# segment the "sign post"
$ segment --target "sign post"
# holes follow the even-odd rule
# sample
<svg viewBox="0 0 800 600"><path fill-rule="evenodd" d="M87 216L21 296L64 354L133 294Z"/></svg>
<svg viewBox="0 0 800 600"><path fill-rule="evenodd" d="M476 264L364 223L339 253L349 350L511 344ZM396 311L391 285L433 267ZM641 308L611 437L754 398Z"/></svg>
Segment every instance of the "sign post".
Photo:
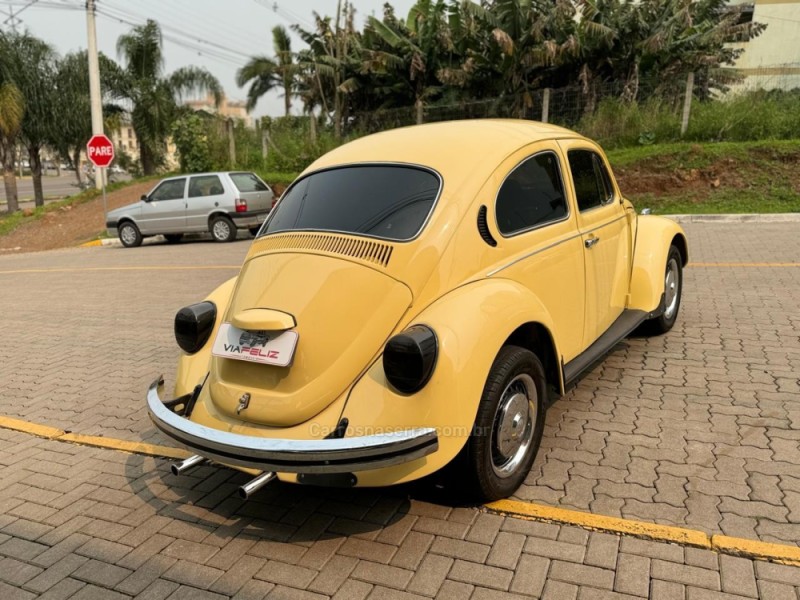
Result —
<svg viewBox="0 0 800 600"><path fill-rule="evenodd" d="M87 157L94 165L98 169L100 169L99 174L102 179L102 188L104 211L104 218L107 213L106 184L105 170L115 157L115 153L113 144L107 136L102 134L95 135L87 142Z"/></svg>

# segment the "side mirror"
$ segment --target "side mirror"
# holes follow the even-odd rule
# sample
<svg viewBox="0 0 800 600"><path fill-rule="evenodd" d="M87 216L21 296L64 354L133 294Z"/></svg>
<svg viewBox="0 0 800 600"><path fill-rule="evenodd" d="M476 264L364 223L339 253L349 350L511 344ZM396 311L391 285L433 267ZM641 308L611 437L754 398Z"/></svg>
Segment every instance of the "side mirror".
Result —
<svg viewBox="0 0 800 600"><path fill-rule="evenodd" d="M140 200L145 202L149 202L150 199L149 198L146 194L143 194L140 199Z"/></svg>

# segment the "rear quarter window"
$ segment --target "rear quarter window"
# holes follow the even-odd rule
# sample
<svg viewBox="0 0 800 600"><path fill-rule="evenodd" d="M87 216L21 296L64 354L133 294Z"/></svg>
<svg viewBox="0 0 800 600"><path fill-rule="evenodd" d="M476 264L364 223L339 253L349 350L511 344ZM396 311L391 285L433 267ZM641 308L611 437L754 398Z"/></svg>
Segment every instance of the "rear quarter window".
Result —
<svg viewBox="0 0 800 600"><path fill-rule="evenodd" d="M230 177L236 187L240 193L256 192L269 191L269 187L254 174L252 173L231 173Z"/></svg>
<svg viewBox="0 0 800 600"><path fill-rule="evenodd" d="M330 169L310 174L292 185L277 205L261 235L286 231L303 230L332 231L379 238L394 241L408 241L419 234L433 208L441 187L439 175L422 167L399 165L358 165Z"/></svg>

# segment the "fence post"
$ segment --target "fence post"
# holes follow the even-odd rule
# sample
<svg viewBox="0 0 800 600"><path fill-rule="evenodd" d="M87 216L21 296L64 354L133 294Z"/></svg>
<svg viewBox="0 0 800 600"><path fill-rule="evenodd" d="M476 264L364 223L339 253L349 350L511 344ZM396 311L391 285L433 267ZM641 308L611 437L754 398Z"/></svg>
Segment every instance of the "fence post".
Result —
<svg viewBox="0 0 800 600"><path fill-rule="evenodd" d="M266 164L268 157L269 150L267 129L262 126L261 133L261 143L262 157L265 164Z"/></svg>
<svg viewBox="0 0 800 600"><path fill-rule="evenodd" d="M234 132L234 123L233 118L228 118L226 122L228 135L229 139L229 157L230 161L231 169L236 169L236 152Z"/></svg>
<svg viewBox="0 0 800 600"><path fill-rule="evenodd" d="M682 119L681 128L681 137L683 137L688 129L693 93L694 79L694 72L690 72L687 77Z"/></svg>
<svg viewBox="0 0 800 600"><path fill-rule="evenodd" d="M542 110L542 116L541 121L544 123L548 123L549 115L550 91L550 87L543 89Z"/></svg>

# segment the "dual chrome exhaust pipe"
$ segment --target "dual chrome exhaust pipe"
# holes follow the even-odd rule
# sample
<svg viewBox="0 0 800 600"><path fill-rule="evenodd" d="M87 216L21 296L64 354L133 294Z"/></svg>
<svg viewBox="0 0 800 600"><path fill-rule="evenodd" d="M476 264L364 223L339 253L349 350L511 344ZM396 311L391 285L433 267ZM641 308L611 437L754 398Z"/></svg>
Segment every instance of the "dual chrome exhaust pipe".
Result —
<svg viewBox="0 0 800 600"><path fill-rule="evenodd" d="M246 500L276 478L275 472L263 472L249 482L239 487L236 494L242 499ZM173 475L178 475L185 474L196 467L209 462L206 458L198 455L194 455L182 461L174 463L169 467Z"/></svg>

